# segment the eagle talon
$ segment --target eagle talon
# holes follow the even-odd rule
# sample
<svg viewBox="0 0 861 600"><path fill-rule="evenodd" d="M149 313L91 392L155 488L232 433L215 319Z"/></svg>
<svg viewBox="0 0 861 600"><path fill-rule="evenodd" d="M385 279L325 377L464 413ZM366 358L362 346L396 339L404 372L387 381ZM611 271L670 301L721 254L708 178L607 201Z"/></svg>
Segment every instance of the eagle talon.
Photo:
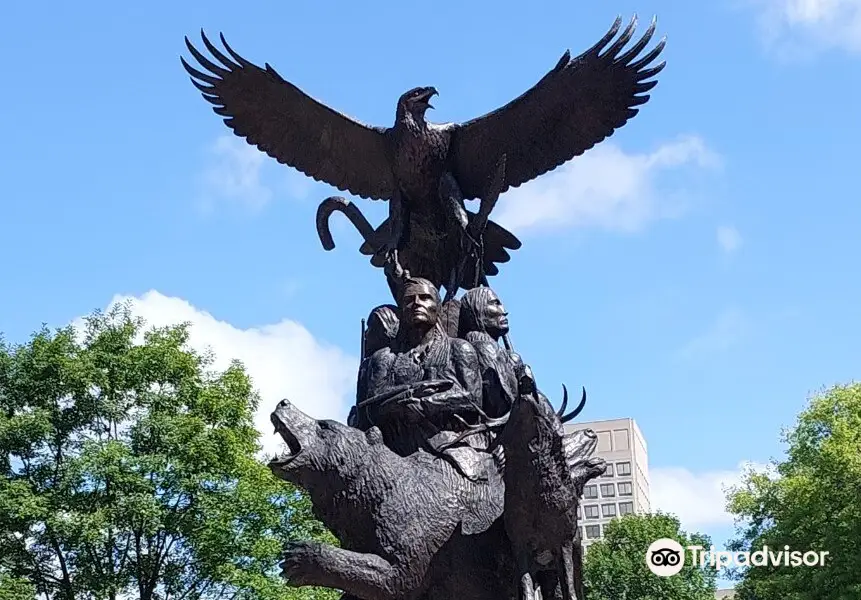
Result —
<svg viewBox="0 0 861 600"><path fill-rule="evenodd" d="M387 276L397 280L405 277L409 277L409 273L404 269L400 262L397 248L392 246L387 245L380 249L377 254L384 257L383 268Z"/></svg>
<svg viewBox="0 0 861 600"><path fill-rule="evenodd" d="M390 248L385 251L385 261L389 264L400 266L398 258L398 252L397 248Z"/></svg>

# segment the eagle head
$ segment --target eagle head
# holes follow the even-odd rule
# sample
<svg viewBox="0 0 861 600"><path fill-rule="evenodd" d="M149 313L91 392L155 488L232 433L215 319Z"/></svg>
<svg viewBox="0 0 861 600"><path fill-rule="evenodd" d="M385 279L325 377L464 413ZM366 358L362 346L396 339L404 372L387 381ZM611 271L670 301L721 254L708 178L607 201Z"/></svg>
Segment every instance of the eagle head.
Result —
<svg viewBox="0 0 861 600"><path fill-rule="evenodd" d="M439 95L435 87L416 87L404 93L400 98L398 104L398 112L408 114L419 119L423 119L426 111L433 107L430 103L430 99L435 95Z"/></svg>

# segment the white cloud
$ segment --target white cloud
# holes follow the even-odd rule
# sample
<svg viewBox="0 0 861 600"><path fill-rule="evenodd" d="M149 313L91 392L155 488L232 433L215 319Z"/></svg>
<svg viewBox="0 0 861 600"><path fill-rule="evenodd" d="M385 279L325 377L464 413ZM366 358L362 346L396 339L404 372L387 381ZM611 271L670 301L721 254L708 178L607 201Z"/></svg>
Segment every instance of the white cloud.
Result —
<svg viewBox="0 0 861 600"><path fill-rule="evenodd" d="M728 488L738 485L741 481L743 474L749 470L771 472L771 466L743 461L735 470L711 471L695 473L683 468L654 468L650 470L650 498L652 509L674 514L681 521L683 528L692 529L733 524L733 516L726 511Z"/></svg>
<svg viewBox="0 0 861 600"><path fill-rule="evenodd" d="M743 242L741 235L735 227L729 226L719 226L716 232L717 241L722 251L727 254L732 254L740 248Z"/></svg>
<svg viewBox="0 0 861 600"><path fill-rule="evenodd" d="M316 187L325 192L328 187L311 179L295 169L282 165L238 136L226 134L216 139L208 150L209 160L202 176L202 198L201 207L208 212L212 211L219 202L233 202L253 211L258 211L264 207L275 197L284 197L289 200L305 200Z"/></svg>
<svg viewBox="0 0 861 600"><path fill-rule="evenodd" d="M698 137L686 136L662 145L653 152L641 154L627 154L613 144L605 143L538 179L508 192L501 199L496 221L515 231L531 228L578 227L595 227L608 230L635 231L654 220L675 216L680 210L677 199L685 193L677 187L661 185L660 176L666 172L677 172L684 170L720 167L720 158Z"/></svg>
<svg viewBox="0 0 861 600"><path fill-rule="evenodd" d="M750 322L746 315L738 309L727 309L720 314L706 330L683 346L679 353L678 357L682 359L696 359L725 352L733 347L747 335L750 329Z"/></svg>
<svg viewBox="0 0 861 600"><path fill-rule="evenodd" d="M115 296L109 305L131 301L133 313L145 319L147 328L176 325L185 322L190 323L190 346L199 351L212 350L216 361L213 368L224 370L234 358L242 361L262 399L254 421L262 435L261 442L266 452L274 452L281 444L280 438L274 435L269 416L279 400L286 397L308 414L316 418L333 418L343 421L353 400L358 361L337 348L320 342L298 322L287 320L255 328L241 329L218 319L182 299L163 295L156 291L151 291L139 297Z"/></svg>
<svg viewBox="0 0 861 600"><path fill-rule="evenodd" d="M785 57L800 58L809 57L815 50L841 49L850 53L857 54L861 53L861 0L748 0L758 11L761 30L768 45Z"/></svg>
<svg viewBox="0 0 861 600"><path fill-rule="evenodd" d="M223 135L217 139L210 150L212 161L203 176L207 204L210 209L214 199L224 199L241 203L255 209L261 208L271 200L273 194L271 189L263 183L261 173L266 161L272 160L265 154L249 144L244 139L231 135Z"/></svg>

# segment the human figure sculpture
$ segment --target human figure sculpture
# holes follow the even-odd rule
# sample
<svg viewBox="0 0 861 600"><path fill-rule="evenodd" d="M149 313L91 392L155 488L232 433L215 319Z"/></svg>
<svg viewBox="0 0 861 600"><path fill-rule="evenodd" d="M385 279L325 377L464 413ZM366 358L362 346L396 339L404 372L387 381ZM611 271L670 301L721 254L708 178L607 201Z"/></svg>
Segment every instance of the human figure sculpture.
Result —
<svg viewBox="0 0 861 600"><path fill-rule="evenodd" d="M384 304L373 309L369 315L367 322L367 327L363 337L363 358L369 358L379 350L391 346L397 338L400 324L399 310L396 305Z"/></svg>
<svg viewBox="0 0 861 600"><path fill-rule="evenodd" d="M534 376L529 366L524 363L520 355L499 342L509 333L508 314L495 291L485 286L468 290L460 301L459 336L470 342L476 349L479 359L485 397L485 403L489 408L489 416L496 417L508 412L518 394L521 381L534 381ZM539 390L535 390L538 399L552 409L552 402ZM579 414L579 409L572 413L572 418Z"/></svg>
<svg viewBox="0 0 861 600"><path fill-rule="evenodd" d="M440 292L427 280L402 274L398 307L380 306L372 311L364 337L357 410L361 423L341 429L330 421L314 424L284 401L272 417L290 451L271 465L276 474L309 490L316 513L344 544L339 548L308 541L286 547L283 573L292 584L330 587L346 591L341 600L451 600L534 600L536 584L545 600L581 600L576 513L583 482L600 474L600 465L588 460L596 441L580 433L565 435L560 426L573 415L548 413L549 401L538 396L528 367L517 370L511 355L497 343L508 327L505 311L497 295L487 288L467 293L460 322L469 341L449 336L440 324ZM541 525L558 529L536 555L529 525L535 506L554 509ZM497 385L495 397L482 383L482 367ZM504 392L498 382L514 377L514 389ZM500 405L505 393L515 394L509 407ZM500 419L487 416L494 408L505 413ZM515 457L511 473L503 453ZM528 490L518 490L521 481L528 481Z"/></svg>
<svg viewBox="0 0 861 600"><path fill-rule="evenodd" d="M379 349L368 360L364 377L367 384L364 395L357 404L359 413L367 416L361 427L378 426L387 447L405 458L419 452L435 453L437 447L467 429L466 420L476 420L486 414L479 361L474 347L465 340L450 337L442 328L439 318L441 303L438 289L429 280L405 276L401 281L399 299L400 324L396 338L391 346ZM480 531L489 526L501 513L503 492L499 456L486 451L494 434L486 434L471 437L468 445L448 450L443 458L452 462L463 477L487 482L487 507L480 514L467 516L463 525L465 531Z"/></svg>
<svg viewBox="0 0 861 600"><path fill-rule="evenodd" d="M518 355L501 346L498 341L509 332L508 314L497 294L490 287L477 287L467 291L460 301L459 326L459 336L469 342L476 350L482 375L483 388L489 416L500 417L510 409L517 393L518 381L523 369L522 361Z"/></svg>
<svg viewBox="0 0 861 600"><path fill-rule="evenodd" d="M368 361L368 388L360 404L366 409L372 423L379 426L391 448L402 455L408 455L422 447L422 441L451 425L453 414L471 413L481 402L481 383L477 356L474 347L462 340L451 338L443 331L439 323L440 298L437 288L427 279L406 277L400 295L400 324L398 334L392 347L379 350Z"/></svg>
<svg viewBox="0 0 861 600"><path fill-rule="evenodd" d="M357 382L356 404L351 409L347 423L366 431L370 426L365 411L358 411L358 404L366 395L370 359L376 352L384 348L390 348L397 338L400 322L397 305L384 304L374 308L369 315L367 321L367 327L362 334L362 345L361 360Z"/></svg>

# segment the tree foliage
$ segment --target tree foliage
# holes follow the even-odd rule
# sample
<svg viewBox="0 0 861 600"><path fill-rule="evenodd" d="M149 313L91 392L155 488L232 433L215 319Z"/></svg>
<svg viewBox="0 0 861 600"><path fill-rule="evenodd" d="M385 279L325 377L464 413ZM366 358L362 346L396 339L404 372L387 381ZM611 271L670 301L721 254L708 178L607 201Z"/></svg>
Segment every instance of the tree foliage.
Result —
<svg viewBox="0 0 861 600"><path fill-rule="evenodd" d="M738 536L731 546L737 550L758 550L765 546L779 550L788 545L793 551L828 551L825 567L783 567L761 566L737 571L737 597L742 600L856 600L861 597L861 383L835 387L813 398L792 429L782 435L789 448L783 461L775 462L773 472L750 471L729 495L729 509L738 519Z"/></svg>
<svg viewBox="0 0 861 600"><path fill-rule="evenodd" d="M260 449L252 418L259 400L246 373L238 362L221 372L211 370L212 357L187 348L187 326L148 330L125 306L91 316L79 331L71 327L53 332L43 329L21 346L0 342L0 553L0 598L33 598L31 584L40 597L61 600L136 598L143 600L190 600L213 598L247 600L332 598L332 591L287 589L279 576L278 559L285 541L329 536L311 516L308 499L274 476L256 456Z"/></svg>
<svg viewBox="0 0 861 600"><path fill-rule="evenodd" d="M11 576L6 573L0 572L0 600L33 600L36 594L36 590L30 582L23 578Z"/></svg>
<svg viewBox="0 0 861 600"><path fill-rule="evenodd" d="M684 547L698 545L709 549L711 542L707 536L698 533L688 534L680 529L680 523L675 517L661 513L639 515L629 514L609 522L604 529L604 539L591 544L584 560L584 580L586 588L586 597L590 600L714 600L717 575L715 567L686 564L679 574L667 577L659 577L649 570L646 561L647 550L654 541L664 538L676 540Z"/></svg>

